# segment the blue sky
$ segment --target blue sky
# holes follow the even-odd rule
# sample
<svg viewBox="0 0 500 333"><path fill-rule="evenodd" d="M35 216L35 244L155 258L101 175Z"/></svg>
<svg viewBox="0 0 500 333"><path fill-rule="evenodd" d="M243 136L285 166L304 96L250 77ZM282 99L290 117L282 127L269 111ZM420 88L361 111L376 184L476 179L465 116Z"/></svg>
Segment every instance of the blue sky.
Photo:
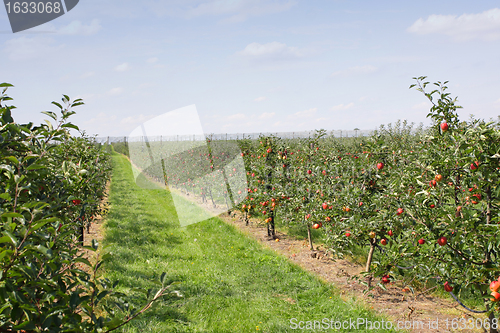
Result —
<svg viewBox="0 0 500 333"><path fill-rule="evenodd" d="M24 32L12 34L5 10L0 10L0 81L15 84L9 91L18 109L13 115L17 122L42 122L40 111L53 109L50 102L66 94L74 98L83 98L86 105L78 108L72 120L89 134L117 136L127 135L141 123L169 111L195 104L205 133L225 133L294 131L318 129L337 130L370 129L401 119L411 122L429 124L426 117L430 104L421 93L408 89L414 76L426 75L431 82L448 80L451 94L459 99L461 119L468 119L470 114L486 119L500 115L500 7L497 1L417 1L253 0L106 0L82 0L73 10L58 19Z"/></svg>

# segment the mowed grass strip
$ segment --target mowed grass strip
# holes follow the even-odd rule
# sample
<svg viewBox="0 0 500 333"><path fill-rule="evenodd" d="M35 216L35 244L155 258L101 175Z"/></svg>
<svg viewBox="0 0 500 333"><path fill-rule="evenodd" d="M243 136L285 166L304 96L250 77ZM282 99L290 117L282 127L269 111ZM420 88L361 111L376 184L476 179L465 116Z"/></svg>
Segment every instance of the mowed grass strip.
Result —
<svg viewBox="0 0 500 333"><path fill-rule="evenodd" d="M374 322L383 320L362 306L354 299L342 300L335 289L286 259L263 247L257 242L246 237L233 227L216 218L180 228L170 192L160 189L145 189L137 186L133 179L130 164L124 156L113 154L114 168L110 194L110 210L107 218L104 244L110 246L107 250L113 254L105 264L105 276L113 281L120 280L118 289L129 293L132 288L158 288L152 281L158 278L162 272L167 272L167 281L178 281L182 283L176 287L185 297L163 301L123 328L121 332L201 332L205 333L266 332L308 332L325 330L310 330L292 329L295 323L317 320L321 322L325 318L335 321L357 321L359 317ZM137 307L146 302L145 296L139 296L135 302ZM348 329L335 331L362 332L365 328L353 330L351 325ZM387 328L369 332L388 332Z"/></svg>

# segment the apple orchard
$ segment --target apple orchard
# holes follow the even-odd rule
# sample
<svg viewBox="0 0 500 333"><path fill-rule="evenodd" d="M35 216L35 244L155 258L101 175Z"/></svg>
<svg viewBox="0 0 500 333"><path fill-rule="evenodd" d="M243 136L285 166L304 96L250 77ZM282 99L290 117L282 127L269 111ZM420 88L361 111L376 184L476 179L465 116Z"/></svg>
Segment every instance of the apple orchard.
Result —
<svg viewBox="0 0 500 333"><path fill-rule="evenodd" d="M243 212L247 222L257 219L267 227L268 236L275 237L275 227L288 227L307 232L310 248L314 248L314 238L320 236L334 259L361 253L366 259L365 272L359 278L369 289L398 281L408 286L430 283L447 292L465 307L461 300L474 305L471 311L488 313L490 322L498 316L500 308L500 211L500 137L499 124L476 119L461 121L458 116L456 102L447 91L446 82L434 84L436 89L428 92L426 77L419 77L413 86L433 103L429 114L433 124L429 129L415 128L405 122L382 126L369 137L341 138L328 137L323 129L307 139L290 139L263 135L257 140L243 139L237 141L236 153L222 144L218 147L207 138L208 150L187 150L177 154L169 167L175 177L167 178L164 167L144 169L148 176L171 187L192 192L213 203L218 199L227 204L237 195L229 190L216 192L223 185L197 182L208 170L197 170L198 161L207 162L209 171L220 169L233 153L242 155L248 184L242 200L235 208ZM75 112L71 109L84 103L64 95L63 104L52 102L60 109L61 117L52 112L45 112L52 120L40 126L15 124L10 111L16 107L5 104L12 99L5 92L12 85L3 83L0 98L0 257L0 299L0 332L26 331L110 332L127 323L169 292L165 273L161 274L157 289L144 291L148 296L155 295L141 310L130 305L125 294L115 291L110 281L97 279L96 272L107 256L90 263L81 251L83 229L103 212L101 204L111 172L110 153L88 137L74 138L68 132L79 128L67 120ZM144 148L136 163L146 163L152 158ZM127 149L126 145L115 145L114 150ZM95 242L86 250L97 251ZM224 175L227 186L228 178L240 175ZM127 314L124 318L117 309Z"/></svg>
<svg viewBox="0 0 500 333"><path fill-rule="evenodd" d="M260 217L268 227L268 235L273 237L275 224L307 228L311 250L313 246L311 229L321 229L330 252L336 259L360 249L366 252L365 280L371 289L375 280L380 287L395 280L408 281L416 278L420 281L432 281L445 290L459 296L464 290L481 300L482 308L497 310L500 298L499 265L500 133L496 123L472 119L467 122L458 119L456 100L447 91L446 83L434 83L437 89L427 93L425 77L418 77L414 86L434 104L428 114L434 125L426 130L416 130L404 123L394 127L382 127L369 137L336 139L324 137L324 132L319 130L314 138L288 140L272 136L261 137L259 141L241 142L249 184L247 197L238 207L248 216Z"/></svg>

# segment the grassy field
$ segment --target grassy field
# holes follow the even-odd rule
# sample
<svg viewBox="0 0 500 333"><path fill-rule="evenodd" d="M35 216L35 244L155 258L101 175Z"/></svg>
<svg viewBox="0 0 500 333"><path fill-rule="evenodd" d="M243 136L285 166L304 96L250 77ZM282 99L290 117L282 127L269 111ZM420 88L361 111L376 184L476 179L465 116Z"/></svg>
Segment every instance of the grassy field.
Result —
<svg viewBox="0 0 500 333"><path fill-rule="evenodd" d="M124 328L122 332L201 332L205 333L248 332L310 332L319 330L292 329L292 322L297 324L301 321L321 321L325 318L335 321L356 320L363 318L372 321L382 320L362 306L360 301L353 299L342 299L335 289L287 260L246 237L234 228L217 218L180 228L170 192L160 189L145 189L137 186L133 180L130 164L124 156L113 154L114 169L110 195L110 210L105 227L105 244L113 255L105 264L105 276L113 280L120 280L119 289L129 293L132 287L154 288L152 281L165 271L168 280L182 282L176 287L185 296L160 303ZM137 306L144 303L147 299L138 297ZM369 332L389 332L386 328ZM344 331L361 331L350 328Z"/></svg>

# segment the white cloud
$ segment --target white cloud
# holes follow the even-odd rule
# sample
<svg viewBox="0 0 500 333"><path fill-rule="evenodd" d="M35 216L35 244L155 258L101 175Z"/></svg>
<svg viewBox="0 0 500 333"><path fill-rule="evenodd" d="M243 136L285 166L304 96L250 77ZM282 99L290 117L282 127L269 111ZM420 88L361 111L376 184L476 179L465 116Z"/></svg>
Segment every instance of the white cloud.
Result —
<svg viewBox="0 0 500 333"><path fill-rule="evenodd" d="M159 59L157 57L154 57L147 59L147 63L153 64L157 62L158 62Z"/></svg>
<svg viewBox="0 0 500 333"><path fill-rule="evenodd" d="M498 100L494 102L494 107L496 108L500 108L500 99L498 99Z"/></svg>
<svg viewBox="0 0 500 333"><path fill-rule="evenodd" d="M115 121L117 117L114 115L108 115L102 112L95 117L89 120L85 121L85 124L110 124Z"/></svg>
<svg viewBox="0 0 500 333"><path fill-rule="evenodd" d="M121 126L122 125L138 125L143 123L153 118L155 116L149 115L140 114L136 116L132 116L124 118L120 121Z"/></svg>
<svg viewBox="0 0 500 333"><path fill-rule="evenodd" d="M297 112L292 115L288 116L288 118L305 118L313 116L317 112L317 108L313 108L309 109Z"/></svg>
<svg viewBox="0 0 500 333"><path fill-rule="evenodd" d="M275 112L272 112L270 113L265 112L263 113L257 118L262 119L269 119L275 116Z"/></svg>
<svg viewBox="0 0 500 333"><path fill-rule="evenodd" d="M256 102L260 102L266 100L266 97L262 96L260 97L259 97L253 100Z"/></svg>
<svg viewBox="0 0 500 333"><path fill-rule="evenodd" d="M429 109L432 105L433 104L429 101L425 101L420 103L419 103L412 106L412 109L416 110Z"/></svg>
<svg viewBox="0 0 500 333"><path fill-rule="evenodd" d="M20 61L35 58L39 59L43 57L51 55L63 50L64 45L55 45L55 41L53 39L45 37L37 37L29 38L24 36L18 38L12 39L5 42L4 52L5 52L11 60L18 60Z"/></svg>
<svg viewBox="0 0 500 333"><path fill-rule="evenodd" d="M119 87L115 88L113 88L106 93L109 95L114 96L119 95L123 92L123 88Z"/></svg>
<svg viewBox="0 0 500 333"><path fill-rule="evenodd" d="M361 74L367 74L372 73L378 70L378 68L370 65L366 65L364 66L356 66L348 68L348 69L337 71L331 74L331 77L340 76L347 76Z"/></svg>
<svg viewBox="0 0 500 333"><path fill-rule="evenodd" d="M209 16L230 16L222 21L226 23L235 23L245 21L248 17L255 16L260 16L285 11L289 9L297 3L297 1L263 0L212 0L210 1L206 1L196 6L189 8L186 13L188 17Z"/></svg>
<svg viewBox="0 0 500 333"><path fill-rule="evenodd" d="M249 58L258 59L287 59L300 58L304 56L304 52L300 50L296 47L290 47L283 43L274 42L263 44L258 43L254 42L255 43L248 44L243 51L238 52L239 55Z"/></svg>
<svg viewBox="0 0 500 333"><path fill-rule="evenodd" d="M240 114L229 115L231 116L226 117L226 120L236 120L245 119L246 116L244 114L238 113Z"/></svg>
<svg viewBox="0 0 500 333"><path fill-rule="evenodd" d="M119 65L114 68L115 71L122 72L126 71L130 69L130 65L127 63L123 63Z"/></svg>
<svg viewBox="0 0 500 333"><path fill-rule="evenodd" d="M443 34L451 37L457 41L465 41L473 39L480 39L490 41L500 39L500 8L494 8L478 14L464 14L460 16L452 15L431 15L425 20L421 18L417 20L414 24L407 29L408 32L414 33L422 35L429 34Z"/></svg>
<svg viewBox="0 0 500 333"><path fill-rule="evenodd" d="M350 102L352 103L346 104L348 105L341 104L334 106L331 108L329 109L332 111L340 111L349 109L353 107L354 105L354 103Z"/></svg>
<svg viewBox="0 0 500 333"><path fill-rule="evenodd" d="M72 22L66 26L62 27L57 31L61 34L70 35L91 35L96 34L101 28L101 24L100 26L99 20L95 19L93 20L92 20L90 24L86 25L81 22L77 20Z"/></svg>
<svg viewBox="0 0 500 333"><path fill-rule="evenodd" d="M95 76L95 72L91 71L92 72L87 72L81 75L80 78L86 78L90 77Z"/></svg>

